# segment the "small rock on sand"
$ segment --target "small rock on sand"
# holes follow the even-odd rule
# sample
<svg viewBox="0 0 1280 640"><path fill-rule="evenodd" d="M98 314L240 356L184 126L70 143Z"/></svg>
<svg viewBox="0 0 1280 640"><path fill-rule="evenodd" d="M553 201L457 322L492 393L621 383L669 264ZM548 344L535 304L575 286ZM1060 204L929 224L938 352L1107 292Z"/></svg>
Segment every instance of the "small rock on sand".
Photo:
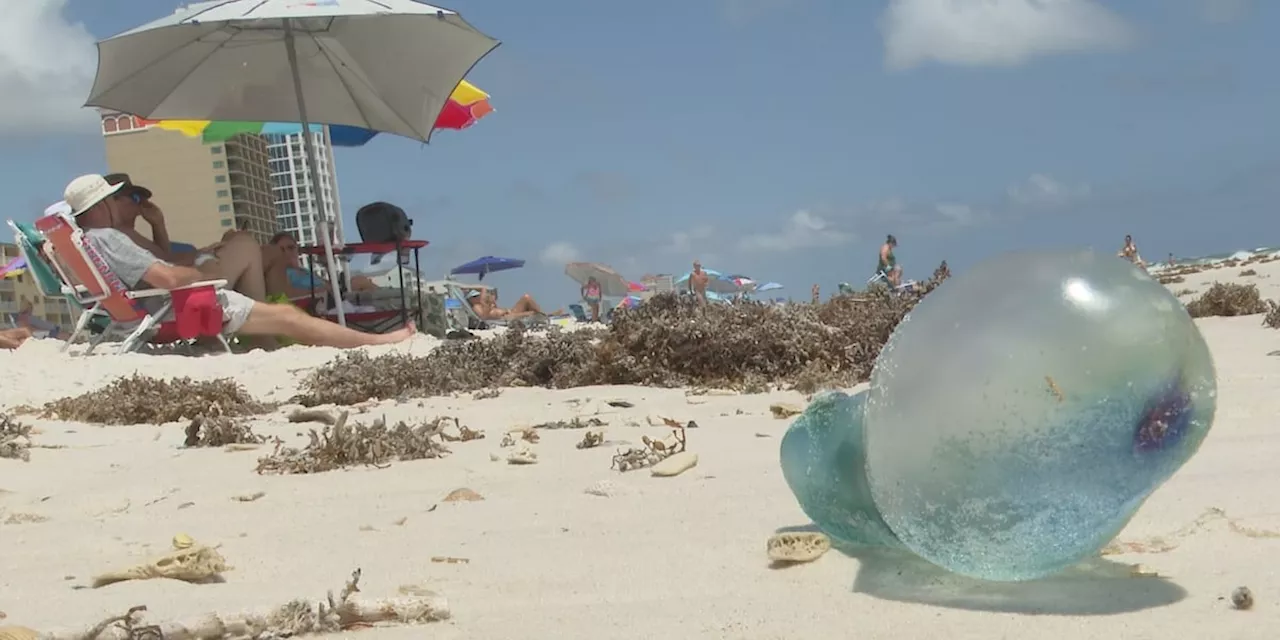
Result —
<svg viewBox="0 0 1280 640"><path fill-rule="evenodd" d="M485 498L473 490L464 487L452 491L442 500L446 502L477 501L481 501Z"/></svg>
<svg viewBox="0 0 1280 640"><path fill-rule="evenodd" d="M804 410L796 405L788 403L775 403L769 406L774 418L781 419L801 414Z"/></svg>
<svg viewBox="0 0 1280 640"><path fill-rule="evenodd" d="M810 562L820 557L828 551L831 545L828 537L820 532L797 531L777 534L769 538L767 545L767 552L769 559L775 562L788 564Z"/></svg>
<svg viewBox="0 0 1280 640"><path fill-rule="evenodd" d="M529 465L538 463L537 453L528 449L522 449L507 456L507 463L514 465Z"/></svg>
<svg viewBox="0 0 1280 640"><path fill-rule="evenodd" d="M658 477L669 477L676 476L696 466L698 462L698 457L696 453L684 451L669 456L655 464L651 468L651 475Z"/></svg>

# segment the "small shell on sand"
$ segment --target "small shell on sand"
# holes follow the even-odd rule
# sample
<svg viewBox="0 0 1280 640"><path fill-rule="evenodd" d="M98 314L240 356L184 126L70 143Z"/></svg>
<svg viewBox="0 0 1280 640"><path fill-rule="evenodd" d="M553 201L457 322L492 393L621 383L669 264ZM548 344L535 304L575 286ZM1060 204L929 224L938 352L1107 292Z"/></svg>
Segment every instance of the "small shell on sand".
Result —
<svg viewBox="0 0 1280 640"><path fill-rule="evenodd" d="M831 546L829 538L820 532L788 532L776 534L768 539L767 546L767 555L774 562L790 564L812 562L827 552Z"/></svg>
<svg viewBox="0 0 1280 640"><path fill-rule="evenodd" d="M537 463L538 459L537 453L527 448L525 448L510 454L507 458L507 463L514 465L528 465Z"/></svg>

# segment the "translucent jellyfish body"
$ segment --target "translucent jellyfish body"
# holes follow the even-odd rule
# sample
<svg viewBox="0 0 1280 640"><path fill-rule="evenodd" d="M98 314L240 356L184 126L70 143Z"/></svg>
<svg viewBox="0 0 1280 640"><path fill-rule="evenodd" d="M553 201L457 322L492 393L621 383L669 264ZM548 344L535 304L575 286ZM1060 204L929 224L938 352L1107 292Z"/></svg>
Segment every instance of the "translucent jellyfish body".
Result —
<svg viewBox="0 0 1280 640"><path fill-rule="evenodd" d="M1131 518L1146 498L1193 455L1209 431L1215 409L1216 384L1212 361L1203 338L1176 297L1123 259L1089 252L1014 253L988 261L950 280L926 297L899 326L878 359L858 422L860 399L849 405L850 418L816 404L791 428L829 433L861 433L863 465L832 436L811 450L809 481L839 472L839 480L826 480L827 494L792 479L799 464L787 465L789 432L783 443L784 473L805 510L824 531L836 525L811 503L820 495L826 505L855 505L874 512L900 543L928 561L957 573L988 580L1017 581L1050 575L1098 552ZM864 484L851 489L849 477L863 478ZM868 492L873 506L863 506Z"/></svg>

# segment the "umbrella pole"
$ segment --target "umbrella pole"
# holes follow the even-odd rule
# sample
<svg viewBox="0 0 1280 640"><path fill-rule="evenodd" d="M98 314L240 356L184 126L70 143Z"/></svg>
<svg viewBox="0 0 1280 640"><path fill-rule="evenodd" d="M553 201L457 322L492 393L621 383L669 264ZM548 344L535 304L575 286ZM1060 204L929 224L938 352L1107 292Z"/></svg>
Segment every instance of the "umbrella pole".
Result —
<svg viewBox="0 0 1280 640"><path fill-rule="evenodd" d="M318 217L317 227L318 235L322 237L331 288L337 310L338 324L343 327L347 326L339 279L343 276L337 269L333 249L333 242L329 232L329 226L320 198L321 186L315 145L310 129L297 59L295 40L291 20L285 18L284 23L285 42L304 138L304 148L308 159L312 190L313 207ZM340 216L341 212L335 212L335 216Z"/></svg>

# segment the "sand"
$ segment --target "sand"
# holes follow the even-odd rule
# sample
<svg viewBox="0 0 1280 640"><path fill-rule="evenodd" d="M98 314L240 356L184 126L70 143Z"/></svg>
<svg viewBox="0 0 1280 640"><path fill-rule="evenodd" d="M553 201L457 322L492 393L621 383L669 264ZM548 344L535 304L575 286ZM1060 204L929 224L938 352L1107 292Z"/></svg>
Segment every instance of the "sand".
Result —
<svg viewBox="0 0 1280 640"><path fill-rule="evenodd" d="M983 584L952 576L909 559L868 552L857 559L833 550L812 564L774 570L765 556L766 539L778 528L808 524L780 476L778 444L789 422L770 416L771 402L805 403L798 392L735 396L689 396L682 390L603 386L568 390L506 389L498 398L444 397L378 404L357 418L417 419L448 414L489 435L483 440L453 444L450 457L307 476L257 476L252 469L265 451L182 450L182 424L106 427L36 419L36 444L67 447L33 449L30 463L0 459L0 622L42 629L87 624L145 603L153 619L272 606L299 597L320 598L359 566L366 594L392 593L401 584L423 584L449 597L453 619L428 626L362 630L359 637L382 638L920 638L1273 638L1280 625L1280 539L1243 535L1239 527L1280 532L1280 439L1274 428L1279 409L1279 334L1252 317L1199 320L1216 360L1220 378L1219 415L1213 431L1197 456L1152 497L1119 539L1136 541L1165 535L1173 550L1112 556L1072 575L1020 585ZM266 400L287 400L306 371L333 358L334 350L295 347L281 352L199 358L104 354L81 360L58 355L54 343L38 340L0 358L6 376L0 406L34 404L92 389L120 375L234 377ZM614 446L579 451L580 430L543 431L536 465L516 466L493 460L503 432L512 426L581 416L605 419L607 440L635 442L666 431L646 425L653 414L698 422L688 439L699 465L672 479L609 470ZM87 589L92 576L165 551L178 532L215 545L234 568L220 585L151 580ZM297 442L300 426L287 423L283 411L254 420L255 431ZM1238 278L1236 267L1195 275L1174 290ZM1233 611L1226 597L1241 585L1250 587L1258 604L1250 612ZM1268 295L1280 298L1280 264L1256 266ZM444 495L463 486L483 495L483 501L443 503ZM396 350L424 353L438 343L424 337ZM1161 577L1130 578L1131 563L1140 563ZM1224 510L1237 524L1212 516L1188 527L1210 508ZM470 563L433 563L432 556L466 557ZM266 494L252 503L231 499L254 491ZM627 399L635 408L610 408L608 399Z"/></svg>

